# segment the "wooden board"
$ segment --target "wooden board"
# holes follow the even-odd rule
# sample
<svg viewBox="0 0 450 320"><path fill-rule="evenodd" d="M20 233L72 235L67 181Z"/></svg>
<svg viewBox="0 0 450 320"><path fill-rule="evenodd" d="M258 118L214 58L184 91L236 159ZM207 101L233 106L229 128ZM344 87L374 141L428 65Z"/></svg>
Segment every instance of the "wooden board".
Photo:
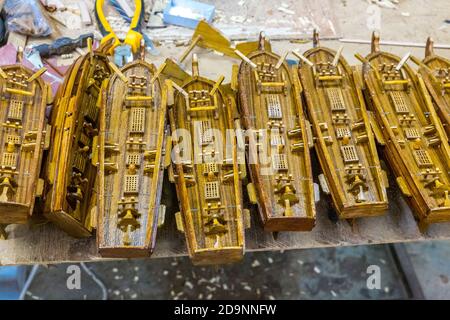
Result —
<svg viewBox="0 0 450 320"><path fill-rule="evenodd" d="M231 0L224 1L212 0L204 0L204 2L214 5L216 9L213 25L223 32L226 36L233 40L256 39L259 32L263 30L270 39L290 39L309 38L313 29L320 29L323 37L329 39L336 39L340 37L340 29L334 11L335 2L327 0L318 1L312 0L288 0L278 3L268 0L249 1ZM192 37L193 31L186 28L169 25L165 28L148 29L148 35L154 40L187 40Z"/></svg>
<svg viewBox="0 0 450 320"><path fill-rule="evenodd" d="M385 216L357 219L353 227L344 220L335 223L329 220L328 215L330 208L327 200L323 197L317 205L317 218L316 227L309 233L287 232L280 232L275 240L271 233L264 232L257 212L252 209L252 227L246 231L245 240L246 251L282 250L327 247L361 245L398 242L433 240L450 240L450 223L435 224L430 226L425 234L421 234L409 208L395 184L395 180L391 179L389 193L389 211ZM109 260L98 255L95 238L77 239L71 237L51 224L44 225L12 225L7 228L9 235L8 240L0 241L0 265L34 264L39 263L45 264L69 262ZM167 205L166 222L158 231L155 249L151 259L187 255L184 235L176 230L175 214L178 210L177 201L174 188L166 179L163 190L162 202Z"/></svg>

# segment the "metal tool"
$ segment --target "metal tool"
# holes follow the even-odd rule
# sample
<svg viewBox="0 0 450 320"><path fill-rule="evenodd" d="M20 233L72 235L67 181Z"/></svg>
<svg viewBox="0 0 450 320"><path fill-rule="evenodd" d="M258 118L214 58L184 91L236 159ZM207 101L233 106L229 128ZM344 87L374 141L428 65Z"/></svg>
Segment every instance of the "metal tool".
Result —
<svg viewBox="0 0 450 320"><path fill-rule="evenodd" d="M34 48L32 49L40 53L41 58L47 58L53 55L60 55L69 53L73 51L77 48L82 48L87 46L88 40L89 38L94 39L94 33L88 33L82 35L75 39L72 39L68 37L63 37L58 39L51 44L43 44L32 47Z"/></svg>
<svg viewBox="0 0 450 320"><path fill-rule="evenodd" d="M105 0L96 0L95 9L95 14L99 29L103 36L101 43L105 43L113 39L113 43L108 53L110 54L114 54L114 61L120 68L125 63L130 62L133 58L133 53L137 53L140 47L143 36L140 32L141 24L144 18L144 4L143 0L135 0L135 11L130 24L130 28L124 40L122 42L112 29L105 16L103 11L103 7Z"/></svg>

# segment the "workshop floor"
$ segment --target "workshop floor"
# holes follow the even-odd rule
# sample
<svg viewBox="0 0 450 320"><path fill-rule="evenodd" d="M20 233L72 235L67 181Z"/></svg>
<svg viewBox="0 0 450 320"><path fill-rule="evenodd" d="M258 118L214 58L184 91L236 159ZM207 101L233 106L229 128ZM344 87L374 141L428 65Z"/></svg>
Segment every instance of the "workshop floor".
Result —
<svg viewBox="0 0 450 320"><path fill-rule="evenodd" d="M107 286L109 299L217 299L221 298L242 299L376 299L392 299L407 298L405 284L387 246L374 246L304 250L280 252L248 253L242 263L223 267L193 267L188 258L120 261L87 264ZM448 17L448 0L437 0L432 3L424 0L402 0L397 10L382 9L381 35L383 39L390 40L424 42L428 35L434 36L437 43L450 43L450 24L443 23ZM426 298L450 298L450 242L429 242L405 245ZM81 290L67 290L67 264L40 268L27 294L27 299L98 299L102 292L86 273L82 273ZM368 3L362 0L335 1L335 12L343 38L369 39L370 33L366 26ZM379 266L381 271L381 288L370 290L367 286L367 268L372 265ZM345 50L350 62L351 52L368 53L369 46L348 45ZM413 54L423 57L423 49L413 49ZM405 52L406 48L391 48L395 52ZM306 44L298 48L308 48L311 44ZM338 46L338 42L331 42L331 46ZM281 46L275 43L275 50Z"/></svg>
<svg viewBox="0 0 450 320"><path fill-rule="evenodd" d="M249 253L240 264L218 267L194 267L187 258L162 259L148 260L144 259L110 262L89 263L88 266L106 286L108 293L108 299L395 299L408 298L405 284L387 246L381 245L341 248L301 250L274 252ZM405 244L426 299L443 299L450 298L450 242L430 242ZM25 299L98 299L102 296L99 286L85 273L81 272L81 289L67 289L67 269L69 264L40 267ZM368 289L367 282L369 276L368 267L374 265L380 267L380 288Z"/></svg>

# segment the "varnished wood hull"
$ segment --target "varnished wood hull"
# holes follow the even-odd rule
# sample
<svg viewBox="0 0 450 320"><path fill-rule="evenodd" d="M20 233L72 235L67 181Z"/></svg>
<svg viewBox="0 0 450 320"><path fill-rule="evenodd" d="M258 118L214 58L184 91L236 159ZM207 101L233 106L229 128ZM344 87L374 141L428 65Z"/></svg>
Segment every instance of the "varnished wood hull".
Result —
<svg viewBox="0 0 450 320"><path fill-rule="evenodd" d="M235 102L233 97L225 94L221 88L217 88L216 94L208 95L215 83L207 79L195 76L185 80L180 86L190 95L187 101L181 93L176 94L173 106L168 109L173 141L179 141L178 129L184 129L191 133L190 141L183 140L192 146L196 145L194 139L198 139L199 152L201 160L194 156L197 152L185 153L182 160L180 152L173 160L174 173L177 193L180 204L182 224L186 239L189 255L193 263L198 265L231 263L242 259L244 252L244 233L241 188L239 177L235 135L228 143L232 152L227 154L226 145L215 144L219 139L226 141L226 129L234 129L231 113ZM196 112L195 105L200 108L192 95L205 93L204 98L212 105L218 106L215 110ZM204 128L218 129L217 139L208 140L207 133ZM209 157L211 148L215 148L218 156ZM200 136L196 133L199 129L198 124L202 127ZM181 144L174 143L174 148L180 148Z"/></svg>
<svg viewBox="0 0 450 320"><path fill-rule="evenodd" d="M420 67L419 71L422 76L431 96L438 115L446 132L448 139L450 136L450 80L448 79L450 75L446 75L447 79L446 81L439 74L439 69L450 71L450 60L440 56L433 54L423 59L423 64L429 68ZM447 88L444 88L446 84Z"/></svg>
<svg viewBox="0 0 450 320"><path fill-rule="evenodd" d="M93 52L79 58L68 72L64 81L57 94L51 119L54 129L51 136L52 144L46 168L47 174L48 192L46 197L45 216L71 235L77 237L87 237L91 235L92 226L96 224L92 220L91 211L96 196L94 192L97 170L95 164L91 164L94 142L98 134L98 99L101 88L111 71L108 62L108 58L100 52Z"/></svg>
<svg viewBox="0 0 450 320"><path fill-rule="evenodd" d="M159 216L163 179L162 153L164 146L166 107L166 94L159 79L152 80L156 71L154 66L139 60L123 67L121 71L128 80L126 84L116 73L111 77L108 88L103 92L100 118L99 155L98 208L97 241L99 252L103 257L149 257L154 248ZM141 144L131 144L142 139Z"/></svg>
<svg viewBox="0 0 450 320"><path fill-rule="evenodd" d="M44 147L46 124L45 110L47 105L48 87L39 77L31 81L27 81L34 74L28 69L19 64L15 65L2 66L2 75L0 79L1 104L0 111L2 126L0 133L0 224L25 224L33 211L34 203L38 185L40 170Z"/></svg>
<svg viewBox="0 0 450 320"><path fill-rule="evenodd" d="M252 182L256 190L259 212L266 231L309 231L315 226L315 211L312 172L309 151L310 142L307 133L307 127L301 104L299 90L300 86L298 76L288 69L287 63L283 62L278 70L273 69L274 75L271 81L277 84L271 87L272 83L261 80L260 90L258 87L254 69L244 61L240 66L238 74L239 104L243 124L248 133L266 129L270 141L263 141L266 151L260 152L250 138L249 154L270 158L269 165L262 161L254 161L255 156L247 156ZM257 51L247 56L259 68L273 68L278 62L280 57L272 53L263 51ZM274 122L273 129L281 124L280 136L274 133L274 140L280 140L272 144L272 133L277 131L269 128L268 122ZM269 104L278 109L273 112L282 114L269 115ZM292 203L282 202L289 198ZM264 173L265 169L269 174Z"/></svg>
<svg viewBox="0 0 450 320"><path fill-rule="evenodd" d="M336 55L335 51L323 47L319 47L307 51L304 55L308 60L315 64L315 69L305 64L299 69L299 73L305 96L309 118L312 123L314 134L317 138L315 148L336 210L340 218L347 219L382 215L386 212L388 205L387 196L381 168L361 89L357 84L353 71L341 55L335 68L332 63Z"/></svg>
<svg viewBox="0 0 450 320"><path fill-rule="evenodd" d="M365 80L367 87L367 96L385 140L384 154L396 177L399 185L419 222L422 229L426 228L430 223L450 221L450 203L448 199L448 192L450 181L449 171L450 159L450 154L448 142L421 77L405 64L395 77L394 73L395 66L400 62L400 57L384 52L374 52L365 59L370 62L374 69L367 69ZM389 71L392 76L381 79Z"/></svg>

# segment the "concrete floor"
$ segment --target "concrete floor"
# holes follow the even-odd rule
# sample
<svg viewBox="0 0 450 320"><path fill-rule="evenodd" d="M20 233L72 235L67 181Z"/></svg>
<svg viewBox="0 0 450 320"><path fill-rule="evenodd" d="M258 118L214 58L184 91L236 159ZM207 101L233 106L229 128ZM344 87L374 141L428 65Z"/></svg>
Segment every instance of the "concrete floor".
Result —
<svg viewBox="0 0 450 320"><path fill-rule="evenodd" d="M347 299L351 298L370 299L396 299L406 297L404 288L390 255L384 246L361 247L341 248L247 254L242 263L218 267L194 267L187 258L144 260L93 263L87 264L108 287L108 299ZM98 299L101 295L99 288L86 273L82 273L81 282L81 290L68 290L66 285L68 265L59 265L40 269L27 295L29 299ZM368 275L367 270L368 265L378 265L381 270L381 289L368 290L366 283Z"/></svg>
<svg viewBox="0 0 450 320"><path fill-rule="evenodd" d="M243 262L231 266L204 268L192 266L188 258L144 260L92 263L88 265L107 286L109 299L217 299L221 298L240 299L376 299L393 299L406 298L405 286L386 246L368 246L362 247L339 248L247 254ZM447 0L428 1L424 0L402 0L398 10L382 9L381 34L383 39L389 40L425 42L427 35L432 35L438 43L450 43L450 25L443 22L450 17L450 6ZM439 299L450 298L450 242L430 242L405 245L426 297ZM27 295L27 299L95 299L100 297L100 291L95 283L83 272L80 290L67 290L67 264L40 269ZM336 15L340 23L340 30L345 38L369 39L371 31L366 27L368 3L362 0L334 1ZM369 290L366 285L368 265L378 265L381 271L381 289ZM344 54L350 63L357 63L352 56L353 52L369 53L368 45L345 45ZM385 47L400 56L411 49L401 47ZM273 42L275 51L288 47L289 42ZM423 49L419 48L410 51L419 57L423 57ZM337 48L340 44L336 40L325 44ZM309 48L311 43L297 46L300 50ZM437 51L449 56L449 51ZM165 49L160 50L164 56Z"/></svg>

